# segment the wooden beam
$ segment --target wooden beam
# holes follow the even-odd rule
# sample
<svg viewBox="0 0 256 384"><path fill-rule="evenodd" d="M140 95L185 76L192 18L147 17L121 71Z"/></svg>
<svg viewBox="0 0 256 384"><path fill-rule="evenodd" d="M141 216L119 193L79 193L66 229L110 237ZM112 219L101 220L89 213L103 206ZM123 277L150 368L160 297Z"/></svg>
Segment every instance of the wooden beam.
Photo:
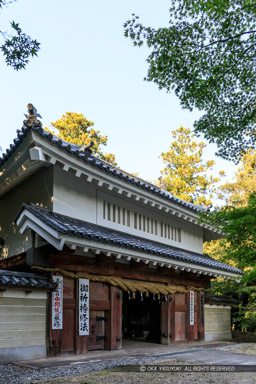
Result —
<svg viewBox="0 0 256 384"><path fill-rule="evenodd" d="M138 263L134 260L131 260L132 264L124 264L118 263L114 260L103 255L98 263L97 260L77 255L65 253L53 254L49 257L49 261L54 267L76 272L82 272L108 276L121 276L124 278L136 280L157 282L162 283L176 284L184 286L207 287L210 283L210 277L204 276L199 279L197 275L193 274L189 274L185 272L181 275L176 274L174 271L167 268L163 268L160 274L158 269L151 269L144 263Z"/></svg>

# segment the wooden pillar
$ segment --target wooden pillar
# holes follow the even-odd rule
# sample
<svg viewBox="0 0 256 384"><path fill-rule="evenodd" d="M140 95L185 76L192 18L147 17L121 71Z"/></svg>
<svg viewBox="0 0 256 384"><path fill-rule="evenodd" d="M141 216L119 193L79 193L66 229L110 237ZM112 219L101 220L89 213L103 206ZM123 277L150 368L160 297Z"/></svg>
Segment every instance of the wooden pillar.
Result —
<svg viewBox="0 0 256 384"><path fill-rule="evenodd" d="M75 280L76 284L75 288L76 308L76 317L75 336L75 350L76 354L80 354L87 353L88 351L88 345L87 340L88 342L88 336L79 336L79 290L79 280L77 279Z"/></svg>
<svg viewBox="0 0 256 384"><path fill-rule="evenodd" d="M106 339L105 344L105 349L114 350L121 349L122 345L122 322L121 324L122 318L122 292L119 288L115 287L110 287L110 310L106 312L106 326L105 335Z"/></svg>
<svg viewBox="0 0 256 384"><path fill-rule="evenodd" d="M173 343L175 342L175 294L171 294L170 296L169 294L170 310L170 342Z"/></svg>
<svg viewBox="0 0 256 384"><path fill-rule="evenodd" d="M47 344L47 356L49 357L56 356L60 355L61 351L62 330L61 329L53 330L52 327L52 293L49 293L48 298L48 314L47 318L48 324L48 330L49 340Z"/></svg>
<svg viewBox="0 0 256 384"><path fill-rule="evenodd" d="M160 325L161 332L160 339L160 343L165 345L169 345L171 341L171 337L172 337L170 329L171 323L171 304L170 299L169 301L170 296L168 296L166 301L164 300L161 301L161 306L160 310L161 312L160 316L161 326Z"/></svg>
<svg viewBox="0 0 256 384"><path fill-rule="evenodd" d="M205 339L204 328L204 292L202 291L200 291L198 295L198 307L199 309L198 326L199 340L203 341Z"/></svg>
<svg viewBox="0 0 256 384"><path fill-rule="evenodd" d="M186 321L185 326L186 326L185 330L185 334L187 342L190 342L191 340L192 335L190 323L190 297L189 292L185 294L186 306Z"/></svg>
<svg viewBox="0 0 256 384"><path fill-rule="evenodd" d="M61 330L52 330L52 294L50 293L48 294L47 307L47 344L46 342L47 348L47 356L49 357L56 356L60 355L61 334Z"/></svg>
<svg viewBox="0 0 256 384"><path fill-rule="evenodd" d="M195 291L193 291L194 295L194 314L193 316L194 320L194 324L192 325L190 325L190 291L187 295L188 308L187 313L188 333L188 342L194 341L195 340L199 340L199 309L200 307L198 306L199 300L198 302L199 292Z"/></svg>

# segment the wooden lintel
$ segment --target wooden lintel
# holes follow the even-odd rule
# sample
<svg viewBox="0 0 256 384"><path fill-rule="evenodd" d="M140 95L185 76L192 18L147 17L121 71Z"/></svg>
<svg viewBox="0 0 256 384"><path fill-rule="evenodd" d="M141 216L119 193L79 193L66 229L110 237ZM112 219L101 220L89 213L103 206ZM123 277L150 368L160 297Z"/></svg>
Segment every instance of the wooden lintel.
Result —
<svg viewBox="0 0 256 384"><path fill-rule="evenodd" d="M161 268L161 275L158 269L151 269L142 261L139 263L132 259L130 264L123 264L115 262L115 257L108 257L102 254L98 255L96 259L87 258L83 256L61 253L52 255L49 260L54 267L58 268L62 268L68 271L89 273L98 275L113 276L117 276L130 279L137 279L143 281L149 281L163 283L177 284L187 286L203 287L210 286L210 277L208 276L197 275L190 273L184 272L181 274L176 274L175 271L167 268Z"/></svg>

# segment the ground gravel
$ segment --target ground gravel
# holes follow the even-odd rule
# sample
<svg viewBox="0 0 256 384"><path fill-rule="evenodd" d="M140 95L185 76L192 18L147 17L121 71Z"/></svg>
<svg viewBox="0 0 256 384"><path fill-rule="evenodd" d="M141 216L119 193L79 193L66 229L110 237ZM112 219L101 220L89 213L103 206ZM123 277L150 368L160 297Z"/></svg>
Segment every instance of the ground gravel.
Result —
<svg viewBox="0 0 256 384"><path fill-rule="evenodd" d="M256 344L254 343L241 343L237 344L233 344L217 347L211 348L215 350L226 351L234 353L240 353L252 355L256 355Z"/></svg>
<svg viewBox="0 0 256 384"><path fill-rule="evenodd" d="M34 369L14 364L4 364L0 365L0 384L37 384L41 383L50 384L70 384L74 383L79 384L135 384L139 383L144 384L168 384L172 383L179 384L192 384L196 383L203 384L256 384L256 372L209 373L168 373L128 372L120 371L122 367L132 365L155 364L178 364L189 364L185 362L173 360L167 357L148 357L146 358L123 358L119 359L95 362L90 362L74 365L70 365L53 368Z"/></svg>

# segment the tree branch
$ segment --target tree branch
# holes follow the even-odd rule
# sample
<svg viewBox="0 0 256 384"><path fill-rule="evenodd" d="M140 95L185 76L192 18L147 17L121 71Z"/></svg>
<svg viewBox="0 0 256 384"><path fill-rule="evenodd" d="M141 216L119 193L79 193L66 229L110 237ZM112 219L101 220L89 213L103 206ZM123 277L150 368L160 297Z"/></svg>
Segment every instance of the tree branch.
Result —
<svg viewBox="0 0 256 384"><path fill-rule="evenodd" d="M216 82L224 76L231 70L235 67L242 57L251 49L255 46L256 46L256 43L253 44L243 51L241 55L235 60L234 64L230 67L222 74L215 80Z"/></svg>

